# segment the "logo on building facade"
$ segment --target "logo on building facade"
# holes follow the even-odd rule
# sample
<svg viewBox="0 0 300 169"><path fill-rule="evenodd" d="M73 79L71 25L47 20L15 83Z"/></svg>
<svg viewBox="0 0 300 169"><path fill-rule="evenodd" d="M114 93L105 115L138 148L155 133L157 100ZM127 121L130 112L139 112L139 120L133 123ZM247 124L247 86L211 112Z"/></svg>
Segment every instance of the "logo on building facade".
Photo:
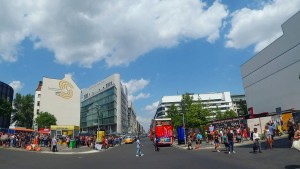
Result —
<svg viewBox="0 0 300 169"><path fill-rule="evenodd" d="M57 95L65 99L70 99L73 95L73 88L75 88L71 85L72 84L66 81L62 80L59 82L59 86L60 90L59 92L56 92L56 96Z"/></svg>

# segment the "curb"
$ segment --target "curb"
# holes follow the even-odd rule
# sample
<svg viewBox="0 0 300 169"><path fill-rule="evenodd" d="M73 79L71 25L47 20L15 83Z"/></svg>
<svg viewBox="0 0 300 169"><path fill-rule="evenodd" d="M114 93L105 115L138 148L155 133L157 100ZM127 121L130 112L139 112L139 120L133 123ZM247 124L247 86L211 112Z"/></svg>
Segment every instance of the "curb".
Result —
<svg viewBox="0 0 300 169"><path fill-rule="evenodd" d="M253 141L249 140L251 141L247 141L247 143L237 144L235 142L234 147L238 147L248 145L252 145L253 143ZM214 145L212 146L204 147L200 147L200 149L194 149L194 146L192 150L207 150L216 148L214 146ZM180 146L176 144L173 144L172 147L173 147L184 150L188 150L187 147L188 146ZM274 140L278 140L282 139L287 138L287 135L283 135L280 137L274 138ZM262 140L261 143L266 142L265 140ZM225 146L220 146L220 148L221 148Z"/></svg>
<svg viewBox="0 0 300 169"><path fill-rule="evenodd" d="M57 152L43 151L39 153L48 154L53 154L64 155L68 155L81 154L85 154L98 153L103 151L105 150L89 150L91 151L76 152Z"/></svg>

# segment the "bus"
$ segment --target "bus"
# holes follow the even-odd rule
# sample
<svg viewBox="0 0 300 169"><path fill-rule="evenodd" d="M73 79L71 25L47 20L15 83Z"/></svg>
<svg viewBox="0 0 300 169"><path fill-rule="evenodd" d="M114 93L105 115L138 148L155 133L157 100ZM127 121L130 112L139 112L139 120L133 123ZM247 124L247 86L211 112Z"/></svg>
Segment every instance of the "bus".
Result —
<svg viewBox="0 0 300 169"><path fill-rule="evenodd" d="M173 143L173 128L171 118L156 118L155 120L154 118L153 124L154 136L158 141L158 145L172 145Z"/></svg>
<svg viewBox="0 0 300 169"><path fill-rule="evenodd" d="M151 122L149 131L149 135L150 141L153 141L154 135L153 137L154 133L153 126L154 119L152 119Z"/></svg>

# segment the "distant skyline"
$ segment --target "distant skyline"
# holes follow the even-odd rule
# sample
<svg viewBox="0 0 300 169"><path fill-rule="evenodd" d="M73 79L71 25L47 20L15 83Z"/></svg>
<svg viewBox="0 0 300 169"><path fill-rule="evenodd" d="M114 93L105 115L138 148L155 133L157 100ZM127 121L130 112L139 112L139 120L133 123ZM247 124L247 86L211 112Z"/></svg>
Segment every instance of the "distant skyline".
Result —
<svg viewBox="0 0 300 169"><path fill-rule="evenodd" d="M151 119L154 115L159 101L163 96L182 94L187 92L201 94L212 92L223 92L228 91L232 94L243 94L244 92L240 70L240 66L276 39L282 35L281 25L290 17L300 10L300 0L241 0L237 1L225 0L210 1L206 0L162 0L134 0L122 1L118 0L106 1L48 1L19 0L21 1L2 1L0 8L0 81L11 85L16 93L27 94L33 94L43 76L61 79L66 74L71 74L73 79L80 89L86 88L98 82L115 73L120 73L123 82L128 88L129 96L137 113L137 118L147 131Z"/></svg>

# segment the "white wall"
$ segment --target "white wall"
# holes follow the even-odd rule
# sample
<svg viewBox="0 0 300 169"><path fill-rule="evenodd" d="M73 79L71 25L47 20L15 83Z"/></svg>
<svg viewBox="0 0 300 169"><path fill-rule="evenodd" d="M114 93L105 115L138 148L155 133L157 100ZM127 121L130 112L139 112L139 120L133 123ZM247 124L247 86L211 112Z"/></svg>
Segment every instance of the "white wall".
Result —
<svg viewBox="0 0 300 169"><path fill-rule="evenodd" d="M300 81L299 77L300 73L300 32L299 34L300 26L300 12L299 12L282 25L284 33L282 36L241 66L241 69L247 104L248 107L253 107L255 114L266 112L275 112L276 107L280 107L284 110L294 108L299 110L300 106L299 102L300 98Z"/></svg>
<svg viewBox="0 0 300 169"><path fill-rule="evenodd" d="M57 120L57 124L60 125L74 125L79 126L80 124L80 98L81 92L80 90L71 78L71 76L70 75L66 75L64 79L61 80L57 79L52 79L44 77L43 80L43 85L41 90L40 107L40 111L46 112L46 111L55 116ZM62 80L63 80L71 84L73 88L68 87L67 89L61 89L59 85ZM73 92L71 93L73 94L67 94L63 96L58 93L61 92L66 93L69 91Z"/></svg>

